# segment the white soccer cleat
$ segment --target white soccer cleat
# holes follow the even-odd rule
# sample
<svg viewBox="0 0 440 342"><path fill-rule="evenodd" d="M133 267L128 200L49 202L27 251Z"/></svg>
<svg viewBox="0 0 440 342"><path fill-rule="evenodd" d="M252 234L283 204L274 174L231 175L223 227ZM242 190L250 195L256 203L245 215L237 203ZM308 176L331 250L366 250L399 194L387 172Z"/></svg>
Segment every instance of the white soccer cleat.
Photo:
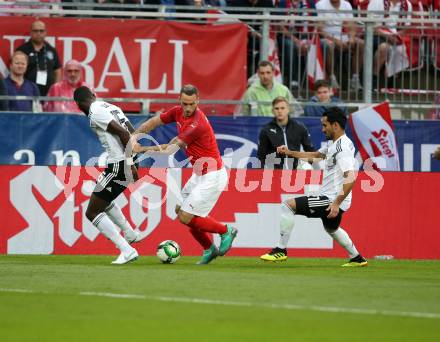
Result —
<svg viewBox="0 0 440 342"><path fill-rule="evenodd" d="M133 261L137 260L138 256L138 252L133 248L131 252L129 254L125 255L125 254L121 252L121 253L116 260L113 261L112 264L119 265L125 264Z"/></svg>
<svg viewBox="0 0 440 342"><path fill-rule="evenodd" d="M124 233L124 238L129 244L136 243L137 243L145 239L146 235L147 234L142 234L140 231L136 230L132 230Z"/></svg>

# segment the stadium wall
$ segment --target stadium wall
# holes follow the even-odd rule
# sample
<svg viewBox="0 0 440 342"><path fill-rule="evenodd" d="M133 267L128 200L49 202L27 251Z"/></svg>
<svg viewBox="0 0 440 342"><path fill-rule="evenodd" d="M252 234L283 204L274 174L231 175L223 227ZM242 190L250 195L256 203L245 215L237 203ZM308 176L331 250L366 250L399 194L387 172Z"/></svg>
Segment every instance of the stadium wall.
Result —
<svg viewBox="0 0 440 342"><path fill-rule="evenodd" d="M0 206L2 213L2 222L0 226L0 254L117 254L114 246L107 240L88 222L84 215L95 179L101 170L91 167L63 167L2 165L0 169ZM421 259L440 259L436 189L440 181L440 173L396 172L368 174L360 171L353 193L353 205L344 217L342 224L366 257L389 254L398 258ZM231 169L228 188L222 195L211 215L222 221L235 225L240 231L230 255L257 256L274 246L278 240L279 206L280 201L294 196L311 193L319 187L321 171L286 172L265 170ZM176 240L182 247L184 255L200 255L200 247L195 244L186 228L175 220L174 208L180 188L190 176L192 170L177 168L142 168L139 175L144 178L117 199L125 214L133 225L138 226L148 237L137 247L142 255L151 255L160 241L167 239ZM325 232L319 219L308 219L299 216L289 246L289 255L305 257L345 257L344 251L332 241Z"/></svg>
<svg viewBox="0 0 440 342"><path fill-rule="evenodd" d="M89 122L85 115L0 113L0 126L2 131L0 135L0 164L61 165L69 163L75 165L93 165L97 162L101 165L105 164L105 155L97 138L89 128ZM259 132L264 125L272 119L264 117L224 117L210 116L209 119L214 129L219 145L220 152L226 165L232 168L239 168L246 167L256 156ZM432 160L432 153L440 143L440 121L417 121L393 120L400 159L400 169L406 171L440 171L440 162ZM324 140L321 130L321 123L319 118L298 118L308 129L315 147L319 147ZM168 142L177 135L175 125L163 126L151 133L151 137L160 143ZM157 159L145 159L140 163L146 167L157 166L162 167L176 165L186 159L182 152L176 155L176 162L170 164L167 158ZM128 115L134 126L138 126L147 117L138 115ZM351 132L348 126L347 131L348 136L352 138ZM142 142L148 144L147 139Z"/></svg>

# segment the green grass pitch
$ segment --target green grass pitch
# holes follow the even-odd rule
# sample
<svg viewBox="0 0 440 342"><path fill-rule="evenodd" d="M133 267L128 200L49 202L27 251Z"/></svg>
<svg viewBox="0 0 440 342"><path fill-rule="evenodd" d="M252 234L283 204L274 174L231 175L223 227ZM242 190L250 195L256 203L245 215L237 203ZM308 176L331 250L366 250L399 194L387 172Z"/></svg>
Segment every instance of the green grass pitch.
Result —
<svg viewBox="0 0 440 342"><path fill-rule="evenodd" d="M258 258L223 257L206 266L193 265L197 259L192 257L182 257L175 265L161 265L155 257L142 257L134 263L122 266L109 265L115 257L105 256L4 256L0 257L0 342L36 342L165 341L302 341L440 341L440 261L371 261L367 268L341 268L342 259L290 259L285 263L273 264L260 262Z"/></svg>

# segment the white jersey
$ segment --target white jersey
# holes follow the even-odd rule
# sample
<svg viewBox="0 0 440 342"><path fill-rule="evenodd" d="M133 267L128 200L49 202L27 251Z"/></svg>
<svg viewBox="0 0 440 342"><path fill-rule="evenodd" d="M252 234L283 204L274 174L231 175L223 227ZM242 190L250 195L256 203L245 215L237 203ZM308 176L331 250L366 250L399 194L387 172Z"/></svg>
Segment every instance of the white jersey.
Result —
<svg viewBox="0 0 440 342"><path fill-rule="evenodd" d="M344 134L334 142L330 141L319 150L319 152L326 155L325 162L325 167L323 173L323 180L320 192L321 195L326 196L332 201L342 192L343 181L344 181L343 173L350 170L355 171L355 149L351 140ZM340 208L345 211L349 209L351 205L352 193L350 192L340 205Z"/></svg>
<svg viewBox="0 0 440 342"><path fill-rule="evenodd" d="M125 159L124 147L121 142L119 137L107 131L108 124L113 120L120 124L123 127L127 129L126 124L128 119L119 107L103 101L96 101L91 104L88 116L90 120L90 127L96 134L103 147L108 154L107 163L116 163Z"/></svg>
<svg viewBox="0 0 440 342"><path fill-rule="evenodd" d="M342 0L338 9L334 8L329 0L321 0L315 4L318 11L322 10L327 11L333 11L331 12L318 12L318 16L326 19L323 23L323 30L332 37L341 40L345 42L349 40L349 36L343 32L344 19L349 18L353 18L353 14L348 12L353 10L351 5L348 1Z"/></svg>

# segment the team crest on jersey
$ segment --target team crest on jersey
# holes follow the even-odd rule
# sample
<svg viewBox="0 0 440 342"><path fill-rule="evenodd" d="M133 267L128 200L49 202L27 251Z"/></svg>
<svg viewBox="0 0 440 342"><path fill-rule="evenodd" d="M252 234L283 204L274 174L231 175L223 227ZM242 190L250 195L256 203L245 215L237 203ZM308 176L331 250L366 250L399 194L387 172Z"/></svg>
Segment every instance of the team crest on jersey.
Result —
<svg viewBox="0 0 440 342"><path fill-rule="evenodd" d="M47 51L46 54L47 58L50 60L54 59L54 55L52 51Z"/></svg>

